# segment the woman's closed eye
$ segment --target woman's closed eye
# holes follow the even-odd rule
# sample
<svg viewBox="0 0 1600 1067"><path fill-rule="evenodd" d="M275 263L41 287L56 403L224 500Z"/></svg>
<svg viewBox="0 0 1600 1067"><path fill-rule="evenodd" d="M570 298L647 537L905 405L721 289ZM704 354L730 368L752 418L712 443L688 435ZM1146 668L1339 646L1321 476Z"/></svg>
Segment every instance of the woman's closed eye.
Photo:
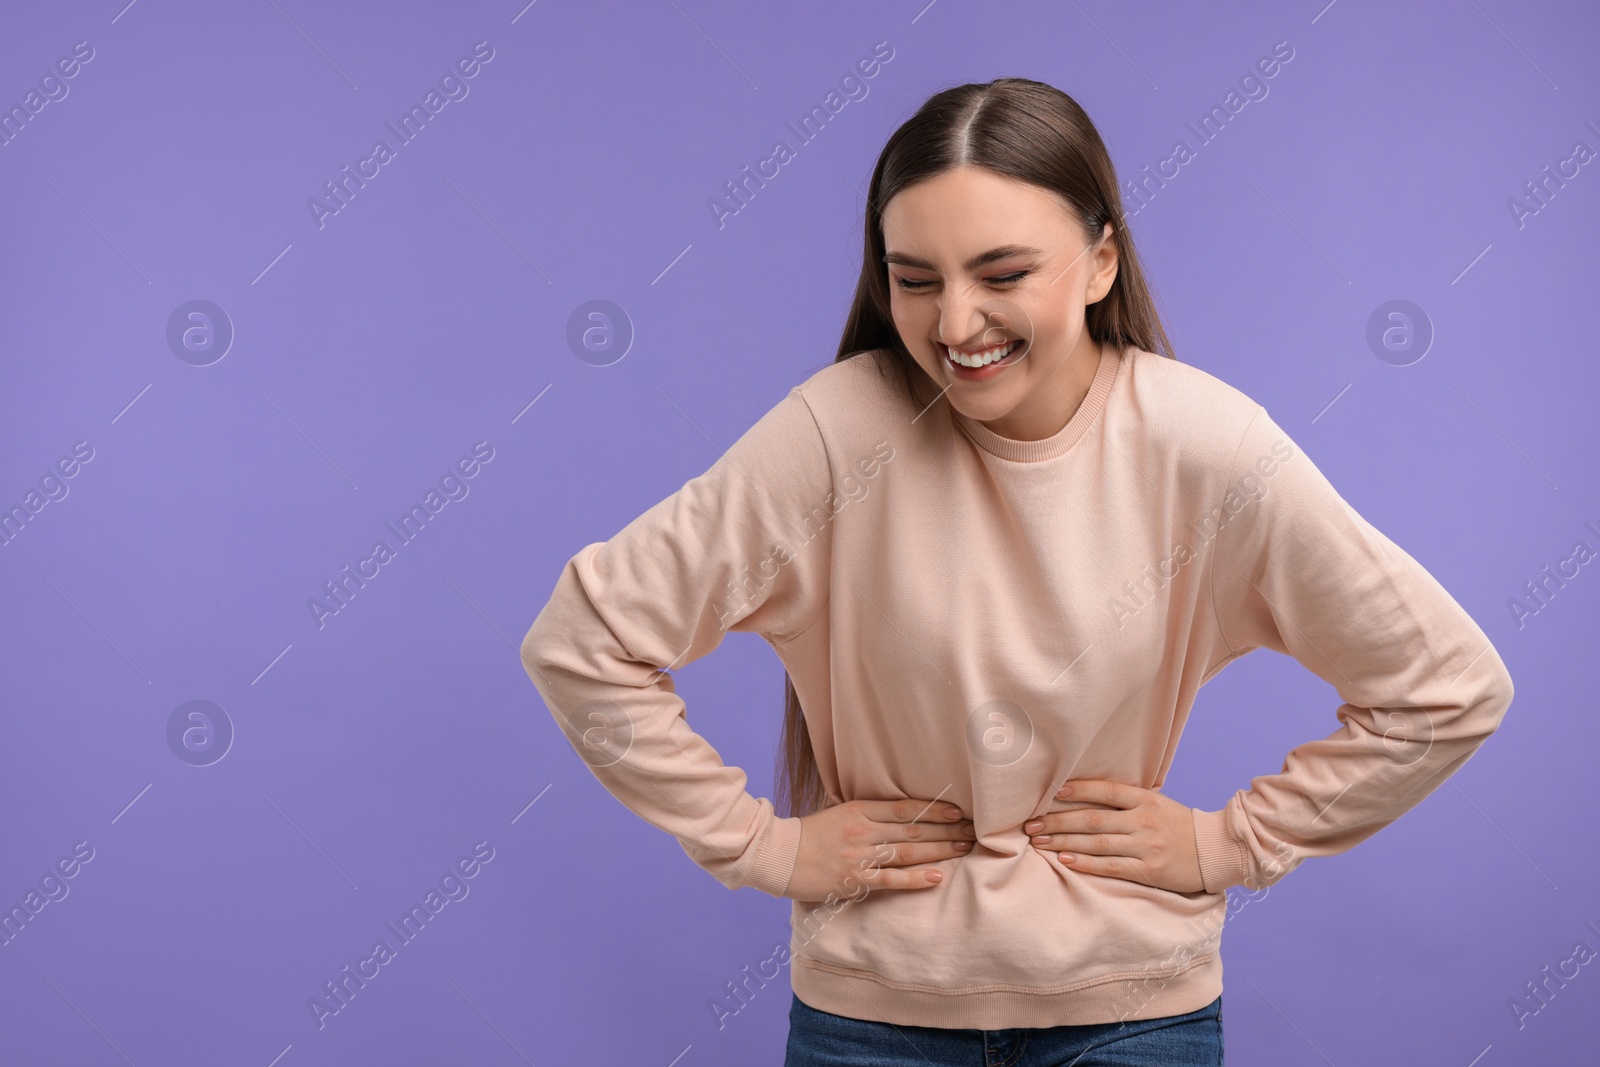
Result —
<svg viewBox="0 0 1600 1067"><path fill-rule="evenodd" d="M1031 273L1030 269L988 279L993 284L1000 284L1007 285L1014 284ZM916 291L933 284L933 281L907 279L903 277L897 277L896 281L903 290Z"/></svg>

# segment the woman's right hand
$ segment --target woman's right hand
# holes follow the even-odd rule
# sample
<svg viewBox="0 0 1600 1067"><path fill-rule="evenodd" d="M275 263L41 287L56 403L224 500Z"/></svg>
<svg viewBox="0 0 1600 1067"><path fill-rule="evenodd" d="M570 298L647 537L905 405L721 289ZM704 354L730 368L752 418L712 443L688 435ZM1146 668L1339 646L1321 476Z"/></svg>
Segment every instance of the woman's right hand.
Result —
<svg viewBox="0 0 1600 1067"><path fill-rule="evenodd" d="M939 883L941 871L917 868L921 865L968 855L975 839L974 826L955 805L909 798L898 800L853 800L801 817L801 836L794 868L784 896L801 901L822 901L832 897L856 899L873 889L923 889Z"/></svg>

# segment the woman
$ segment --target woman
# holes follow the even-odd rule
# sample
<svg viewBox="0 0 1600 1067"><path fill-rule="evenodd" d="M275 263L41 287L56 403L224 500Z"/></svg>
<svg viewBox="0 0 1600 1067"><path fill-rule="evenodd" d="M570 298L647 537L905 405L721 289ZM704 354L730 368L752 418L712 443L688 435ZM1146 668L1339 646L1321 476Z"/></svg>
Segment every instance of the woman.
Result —
<svg viewBox="0 0 1600 1067"><path fill-rule="evenodd" d="M1215 377L1173 359L1122 217L1115 173L1096 129L1072 98L1040 82L1010 78L938 92L888 140L870 181L862 273L836 360L792 389L713 465L608 540L573 555L521 646L524 665L568 737L606 788L728 887L750 886L792 901L790 1064L1221 1064L1221 932L1230 886L1270 886L1305 859L1351 849L1442 785L1498 725L1513 696L1510 676L1480 627L1419 564L1354 511L1259 404ZM1160 793L1197 690L1227 663L1261 646L1292 656L1339 691L1338 730L1291 750L1280 773L1256 778L1218 811L1193 810ZM745 791L746 777L689 728L668 671L711 652L728 629L761 633L788 670L778 807Z"/></svg>

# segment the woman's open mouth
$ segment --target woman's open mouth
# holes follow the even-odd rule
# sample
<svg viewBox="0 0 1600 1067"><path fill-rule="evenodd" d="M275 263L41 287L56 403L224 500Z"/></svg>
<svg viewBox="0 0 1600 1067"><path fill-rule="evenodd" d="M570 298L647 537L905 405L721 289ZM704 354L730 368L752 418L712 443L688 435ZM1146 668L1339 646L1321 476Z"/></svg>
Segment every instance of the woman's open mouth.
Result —
<svg viewBox="0 0 1600 1067"><path fill-rule="evenodd" d="M961 353L959 357L967 362L957 362L951 349L943 344L939 345L945 362L954 377L959 380L984 381L997 376L1005 368L1017 362L1026 354L1028 347L1026 340L1018 338L1001 345L997 345L976 354Z"/></svg>

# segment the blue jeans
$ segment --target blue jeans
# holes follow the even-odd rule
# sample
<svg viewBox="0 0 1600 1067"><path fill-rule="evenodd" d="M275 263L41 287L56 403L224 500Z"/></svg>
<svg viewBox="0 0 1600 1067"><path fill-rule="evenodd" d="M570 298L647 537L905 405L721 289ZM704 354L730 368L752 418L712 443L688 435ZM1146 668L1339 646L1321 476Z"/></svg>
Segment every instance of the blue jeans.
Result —
<svg viewBox="0 0 1600 1067"><path fill-rule="evenodd" d="M989 1030L903 1026L844 1017L812 1008L795 996L790 1009L790 1029L784 1067L1074 1067L1220 1067L1223 1063L1221 997L1193 1012L1182 1015L1099 1024Z"/></svg>

